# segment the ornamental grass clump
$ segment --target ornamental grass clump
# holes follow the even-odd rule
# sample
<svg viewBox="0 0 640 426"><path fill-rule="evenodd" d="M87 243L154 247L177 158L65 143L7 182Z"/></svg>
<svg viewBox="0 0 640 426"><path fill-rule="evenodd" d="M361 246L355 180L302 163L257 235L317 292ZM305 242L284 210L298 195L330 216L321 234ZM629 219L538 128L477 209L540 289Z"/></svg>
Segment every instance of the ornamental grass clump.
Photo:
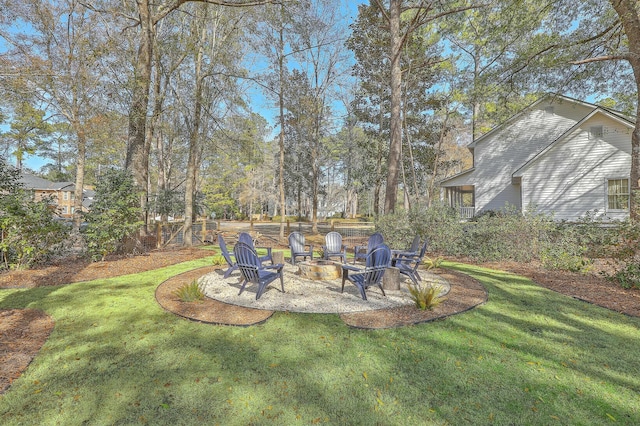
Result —
<svg viewBox="0 0 640 426"><path fill-rule="evenodd" d="M436 284L432 284L427 286L416 286L410 285L408 286L411 298L415 303L417 308L424 310L431 310L446 299L446 298L439 296L442 292L443 288L441 285Z"/></svg>
<svg viewBox="0 0 640 426"><path fill-rule="evenodd" d="M429 257L425 257L424 261L423 259L423 264L427 270L437 269L440 268L444 259L440 257L431 258Z"/></svg>
<svg viewBox="0 0 640 426"><path fill-rule="evenodd" d="M180 301L185 302L193 302L200 301L204 299L204 294L201 289L200 286L196 280L194 280L190 283L184 285L173 292L173 293Z"/></svg>

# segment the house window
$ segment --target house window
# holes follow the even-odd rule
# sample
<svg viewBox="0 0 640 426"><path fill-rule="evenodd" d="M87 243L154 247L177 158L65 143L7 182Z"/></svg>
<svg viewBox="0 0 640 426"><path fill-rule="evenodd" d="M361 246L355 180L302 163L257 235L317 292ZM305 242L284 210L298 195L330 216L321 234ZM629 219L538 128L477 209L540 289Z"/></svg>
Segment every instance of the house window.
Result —
<svg viewBox="0 0 640 426"><path fill-rule="evenodd" d="M65 191L63 191L63 200L68 200L69 198L69 193Z"/></svg>
<svg viewBox="0 0 640 426"><path fill-rule="evenodd" d="M630 199L629 183L629 179L609 179L607 182L607 210L623 210L627 211L629 208L629 197Z"/></svg>
<svg viewBox="0 0 640 426"><path fill-rule="evenodd" d="M70 192L70 200L75 200L75 192Z"/></svg>
<svg viewBox="0 0 640 426"><path fill-rule="evenodd" d="M589 139L597 139L602 138L604 133L603 130L603 126L599 125L601 126L591 126L590 129L589 135Z"/></svg>
<svg viewBox="0 0 640 426"><path fill-rule="evenodd" d="M61 207L62 213L63 214L67 214L68 212L68 208L67 206L63 206Z"/></svg>

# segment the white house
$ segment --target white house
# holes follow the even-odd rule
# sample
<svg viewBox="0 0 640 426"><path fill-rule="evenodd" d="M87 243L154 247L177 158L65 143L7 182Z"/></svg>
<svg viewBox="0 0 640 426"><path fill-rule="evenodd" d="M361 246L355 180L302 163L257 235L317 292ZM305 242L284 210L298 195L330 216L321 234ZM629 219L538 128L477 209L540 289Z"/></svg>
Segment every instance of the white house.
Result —
<svg viewBox="0 0 640 426"><path fill-rule="evenodd" d="M576 220L589 212L612 219L628 218L629 206L629 183L631 160L631 134L635 125L629 117L599 106L558 95L548 95L471 143L468 147L473 155L473 167L440 183L445 200L452 206L461 208L462 214L468 217L487 211L499 211L510 205L524 212L533 210L554 215L555 220Z"/></svg>

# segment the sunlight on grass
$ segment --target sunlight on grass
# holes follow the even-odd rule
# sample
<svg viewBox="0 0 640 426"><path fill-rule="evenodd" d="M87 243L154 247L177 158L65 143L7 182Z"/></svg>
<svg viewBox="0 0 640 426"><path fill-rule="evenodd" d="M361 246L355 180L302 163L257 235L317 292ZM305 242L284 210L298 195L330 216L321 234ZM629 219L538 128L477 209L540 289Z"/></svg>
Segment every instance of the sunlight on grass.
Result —
<svg viewBox="0 0 640 426"><path fill-rule="evenodd" d="M184 320L164 311L155 301L154 290L164 279L210 263L210 259L202 259L145 273L50 288L0 290L0 308L36 308L46 310L56 321L55 331L23 376L0 399L1 424L138 424L142 423L163 424L409 424L640 424L640 369L637 359L640 321L548 291L521 277L468 265L445 264L475 277L489 290L489 303L467 313L436 322L391 330L365 331L348 328L336 315L277 313L263 325L244 328L215 326Z"/></svg>

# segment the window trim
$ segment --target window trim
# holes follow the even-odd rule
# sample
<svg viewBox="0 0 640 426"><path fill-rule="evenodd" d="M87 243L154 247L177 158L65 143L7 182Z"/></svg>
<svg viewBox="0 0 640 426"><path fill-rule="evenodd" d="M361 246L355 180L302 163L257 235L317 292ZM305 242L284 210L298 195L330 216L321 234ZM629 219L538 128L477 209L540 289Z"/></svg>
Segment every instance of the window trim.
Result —
<svg viewBox="0 0 640 426"><path fill-rule="evenodd" d="M605 130L603 125L593 125L595 126L590 126L589 131L589 140L598 140L604 138L604 136Z"/></svg>
<svg viewBox="0 0 640 426"><path fill-rule="evenodd" d="M610 212L621 212L628 213L630 210L630 198L631 194L630 185L630 177L606 177L605 180L605 211ZM627 193L613 194L613 196L627 196L627 205L626 209L620 209L610 208L609 197L611 196L609 193L610 182L613 181L627 181Z"/></svg>

